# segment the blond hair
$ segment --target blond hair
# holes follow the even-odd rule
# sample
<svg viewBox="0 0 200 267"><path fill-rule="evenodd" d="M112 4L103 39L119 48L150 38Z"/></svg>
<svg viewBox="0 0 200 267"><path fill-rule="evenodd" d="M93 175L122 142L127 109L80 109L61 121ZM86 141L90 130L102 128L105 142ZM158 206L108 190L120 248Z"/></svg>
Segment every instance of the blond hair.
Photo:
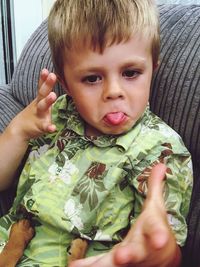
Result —
<svg viewBox="0 0 200 267"><path fill-rule="evenodd" d="M98 49L101 53L106 46L110 46L114 43L119 43L128 40L135 33L141 33L150 39L153 63L155 65L157 64L159 57L160 44L159 31L159 21L156 6L153 0L57 0L54 5L50 13L48 20L48 34L52 57L56 73L64 80L64 75L63 71L66 52L71 49L78 49L82 45L90 45L93 50Z"/></svg>

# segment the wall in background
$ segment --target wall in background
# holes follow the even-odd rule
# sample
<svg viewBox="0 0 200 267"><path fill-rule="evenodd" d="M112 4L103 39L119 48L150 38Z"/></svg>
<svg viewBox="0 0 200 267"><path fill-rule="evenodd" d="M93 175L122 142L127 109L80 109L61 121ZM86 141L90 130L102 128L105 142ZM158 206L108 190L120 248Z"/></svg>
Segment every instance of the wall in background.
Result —
<svg viewBox="0 0 200 267"><path fill-rule="evenodd" d="M15 36L16 56L17 60L26 42L30 36L33 31L38 27L42 20L42 11L41 0L14 0L14 28Z"/></svg>
<svg viewBox="0 0 200 267"><path fill-rule="evenodd" d="M1 0L0 3L0 50L1 48L0 57L0 82L3 83L8 83L11 79L14 68L15 62L15 53L16 55L15 48L15 39L13 34L14 32L13 28L14 30L13 17L14 19L13 10L13 0Z"/></svg>
<svg viewBox="0 0 200 267"><path fill-rule="evenodd" d="M43 18L46 18L47 17L52 6L55 1L56 0L41 0L42 2L42 6Z"/></svg>
<svg viewBox="0 0 200 267"><path fill-rule="evenodd" d="M13 0L14 2L14 13L15 37L16 43L15 41L16 49L16 59L18 59L24 46L28 39L34 31L48 15L51 7L55 0Z"/></svg>
<svg viewBox="0 0 200 267"><path fill-rule="evenodd" d="M0 84L10 83L13 71L16 64L26 43L31 35L42 22L47 17L52 6L55 0L0 0L0 67Z"/></svg>
<svg viewBox="0 0 200 267"><path fill-rule="evenodd" d="M187 4L185 5L192 4L200 4L200 0L155 0L158 2L156 3L163 4Z"/></svg>
<svg viewBox="0 0 200 267"><path fill-rule="evenodd" d="M0 67L1 65L0 72L0 83L4 84L6 82L5 77L5 69L4 62L3 57L4 59L3 50L3 43L2 28L2 20L0 20ZM2 15L1 12L1 7L0 9L0 19Z"/></svg>

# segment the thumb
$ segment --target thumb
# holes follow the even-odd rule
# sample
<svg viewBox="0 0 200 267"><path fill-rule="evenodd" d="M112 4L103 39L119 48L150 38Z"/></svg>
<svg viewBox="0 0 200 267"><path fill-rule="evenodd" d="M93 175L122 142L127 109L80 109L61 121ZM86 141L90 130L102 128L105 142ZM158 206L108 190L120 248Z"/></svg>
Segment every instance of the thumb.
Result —
<svg viewBox="0 0 200 267"><path fill-rule="evenodd" d="M148 180L148 186L147 199L150 200L162 198L164 184L163 182L165 178L166 169L167 169L165 165L163 163L159 163L152 168L150 176Z"/></svg>

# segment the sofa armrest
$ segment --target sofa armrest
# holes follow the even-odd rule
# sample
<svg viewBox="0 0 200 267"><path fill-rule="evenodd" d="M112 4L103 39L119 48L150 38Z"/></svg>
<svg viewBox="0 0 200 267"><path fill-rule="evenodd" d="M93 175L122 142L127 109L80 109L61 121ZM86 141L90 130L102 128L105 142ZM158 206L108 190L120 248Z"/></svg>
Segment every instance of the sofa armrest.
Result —
<svg viewBox="0 0 200 267"><path fill-rule="evenodd" d="M11 88L9 84L7 85L0 85L0 132L2 132L12 119L15 115L23 109L23 105L20 104L11 94ZM11 205L13 201L14 195L15 197L16 188L16 184L14 183L8 190L1 192L0 193L0 217L7 212Z"/></svg>
<svg viewBox="0 0 200 267"><path fill-rule="evenodd" d="M6 85L0 85L0 132L2 132L15 115L19 112L25 107L17 101L13 96L11 93L11 89L10 84Z"/></svg>

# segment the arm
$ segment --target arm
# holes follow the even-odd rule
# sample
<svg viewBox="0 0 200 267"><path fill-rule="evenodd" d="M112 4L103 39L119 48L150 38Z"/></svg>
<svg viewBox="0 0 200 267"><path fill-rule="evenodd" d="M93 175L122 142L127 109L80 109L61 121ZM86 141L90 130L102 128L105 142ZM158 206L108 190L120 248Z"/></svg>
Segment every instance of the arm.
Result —
<svg viewBox="0 0 200 267"><path fill-rule="evenodd" d="M117 266L123 264L132 263L132 266L136 266L142 262L142 266L155 267L178 267L181 263L181 254L180 249L176 242L174 235L168 223L167 216L165 209L165 205L162 194L162 181L165 175L165 165L160 164L153 168L148 183L148 192L146 200L143 207L143 211L138 218L134 226L132 227L124 241L122 242L121 246L117 247L114 256L114 260Z"/></svg>
<svg viewBox="0 0 200 267"><path fill-rule="evenodd" d="M5 130L0 136L0 167L1 171L0 176L0 190L6 189L11 183L14 175L27 149L29 140L32 138L35 138L47 132L51 132L55 131L55 126L51 122L51 107L56 99L56 95L52 91L52 89L55 84L56 80L56 76L44 69L41 73L39 83L38 90L38 94L35 100L31 103L12 120Z"/></svg>
<svg viewBox="0 0 200 267"><path fill-rule="evenodd" d="M177 244L174 236L167 220L167 215L165 210L165 206L162 193L163 189L163 182L165 175L166 168L164 164L159 164L153 168L148 182L149 186L147 197L143 207L143 211L139 216L135 224L133 225L125 239L108 253L73 262L69 267L101 267L105 266L110 267L124 266L135 267L139 266L148 267L176 267L180 266L181 260L181 256L180 249Z"/></svg>

